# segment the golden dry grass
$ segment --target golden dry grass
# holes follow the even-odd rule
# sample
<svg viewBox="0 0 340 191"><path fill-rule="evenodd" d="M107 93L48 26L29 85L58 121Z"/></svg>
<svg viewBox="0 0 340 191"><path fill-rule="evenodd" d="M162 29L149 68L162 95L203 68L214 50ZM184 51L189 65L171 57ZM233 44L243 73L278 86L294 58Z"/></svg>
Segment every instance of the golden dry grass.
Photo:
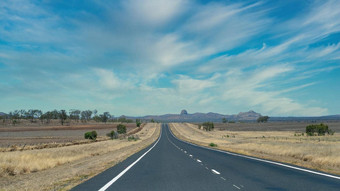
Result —
<svg viewBox="0 0 340 191"><path fill-rule="evenodd" d="M103 141L99 142L95 142L88 144L76 145L64 147L54 148L50 148L35 150L30 150L7 152L0 152L0 176L11 176L33 172L41 171L42 170L52 168L63 164L68 163L85 158L93 156L100 155L110 152L112 152L130 145L139 144L153 135L157 127L150 125L148 127L144 128L136 134L140 139L136 141L129 141L126 139L120 139Z"/></svg>
<svg viewBox="0 0 340 191"><path fill-rule="evenodd" d="M174 123L170 126L176 136L191 142L205 146L207 146L211 143L217 144L219 149L225 150L268 159L290 163L328 172L338 174L340 174L340 135L336 134L332 136L309 137L303 136L299 133L292 132L272 131L221 131L215 130L210 132L206 132L198 129L196 125L185 123L187 124L178 124Z"/></svg>

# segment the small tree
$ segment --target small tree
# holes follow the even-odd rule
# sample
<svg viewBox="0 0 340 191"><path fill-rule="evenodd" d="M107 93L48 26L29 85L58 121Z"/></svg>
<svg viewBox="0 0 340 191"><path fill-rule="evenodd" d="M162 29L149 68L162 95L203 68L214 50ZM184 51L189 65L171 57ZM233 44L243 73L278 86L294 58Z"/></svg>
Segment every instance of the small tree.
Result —
<svg viewBox="0 0 340 191"><path fill-rule="evenodd" d="M59 118L62 125L64 125L64 121L65 122L67 118L67 114L65 110L61 110L59 113Z"/></svg>
<svg viewBox="0 0 340 191"><path fill-rule="evenodd" d="M90 139L95 141L97 137L97 132L95 131L90 131L92 132L87 132L84 134L84 138L86 139Z"/></svg>
<svg viewBox="0 0 340 191"><path fill-rule="evenodd" d="M118 138L118 134L114 131L112 131L106 135L112 139L117 139Z"/></svg>
<svg viewBox="0 0 340 191"><path fill-rule="evenodd" d="M222 118L222 123L227 123L227 119L226 118Z"/></svg>
<svg viewBox="0 0 340 191"><path fill-rule="evenodd" d="M105 112L101 115L100 116L102 120L102 122L106 123L108 120L109 118L110 120L111 116L109 112Z"/></svg>
<svg viewBox="0 0 340 191"><path fill-rule="evenodd" d="M263 122L267 122L269 118L268 116L260 116L257 120L258 123Z"/></svg>
<svg viewBox="0 0 340 191"><path fill-rule="evenodd" d="M140 119L136 119L136 126L139 127L141 126L141 120Z"/></svg>
<svg viewBox="0 0 340 191"><path fill-rule="evenodd" d="M117 132L120 134L125 134L126 132L126 126L122 124L118 124L117 127Z"/></svg>
<svg viewBox="0 0 340 191"><path fill-rule="evenodd" d="M202 125L203 129L206 131L210 131L214 129L214 125L213 122L204 122Z"/></svg>

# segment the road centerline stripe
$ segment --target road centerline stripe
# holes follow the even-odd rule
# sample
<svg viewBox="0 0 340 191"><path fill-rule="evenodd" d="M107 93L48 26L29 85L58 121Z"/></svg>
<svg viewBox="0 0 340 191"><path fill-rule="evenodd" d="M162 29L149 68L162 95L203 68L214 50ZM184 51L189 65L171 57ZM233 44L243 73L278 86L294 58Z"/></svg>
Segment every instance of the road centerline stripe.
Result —
<svg viewBox="0 0 340 191"><path fill-rule="evenodd" d="M215 170L216 169L211 169L211 170L214 174L218 174L219 175L221 173Z"/></svg>

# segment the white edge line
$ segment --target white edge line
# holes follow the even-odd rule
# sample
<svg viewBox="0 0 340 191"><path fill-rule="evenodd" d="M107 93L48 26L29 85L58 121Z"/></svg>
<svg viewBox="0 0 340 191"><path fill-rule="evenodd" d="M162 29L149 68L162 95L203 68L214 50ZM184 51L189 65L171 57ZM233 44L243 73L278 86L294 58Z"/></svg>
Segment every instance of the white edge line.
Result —
<svg viewBox="0 0 340 191"><path fill-rule="evenodd" d="M156 146L160 139L162 135L162 126L161 128L160 135L156 143L147 151L135 161L126 168L110 181L97 191L104 191L120 178L122 176L131 168L139 161L149 152Z"/></svg>
<svg viewBox="0 0 340 191"><path fill-rule="evenodd" d="M323 176L340 180L340 177L324 173L314 171L305 169L284 164L277 162L257 158L244 155L233 153L226 151L219 150L206 147L205 147L198 145L182 140L178 139L172 132L169 127L169 130L174 137L178 140L185 143L198 147L210 150L227 154L231 155L245 158L254 160L259 161L276 165L301 171L306 172Z"/></svg>

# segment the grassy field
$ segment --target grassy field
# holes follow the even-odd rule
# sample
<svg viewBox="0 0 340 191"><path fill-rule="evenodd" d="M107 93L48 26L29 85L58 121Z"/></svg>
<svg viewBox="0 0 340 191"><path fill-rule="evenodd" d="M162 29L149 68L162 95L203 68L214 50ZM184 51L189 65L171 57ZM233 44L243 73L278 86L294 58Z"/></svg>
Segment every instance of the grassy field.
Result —
<svg viewBox="0 0 340 191"><path fill-rule="evenodd" d="M76 180L71 184L67 184L67 186L73 185L79 183L83 178L85 173L87 178L92 175L99 172L105 168L113 165L147 146L157 139L160 129L159 124L148 124L133 135L139 139L130 141L126 138L96 142L89 144L67 146L67 147L41 149L37 150L30 150L7 152L0 152L0 188L7 190L20 190L25 185L31 187L27 190L42 190L42 188L51 188L55 189L58 181ZM63 178L58 179L60 176Z"/></svg>
<svg viewBox="0 0 340 191"><path fill-rule="evenodd" d="M340 135L336 133L332 136L316 136L314 137L302 136L302 132L297 129L293 131L286 131L280 130L272 131L268 130L262 131L252 131L246 130L238 131L234 130L230 131L218 128L213 131L208 132L198 129L197 125L187 123L184 124L172 123L171 128L175 135L180 138L203 146L207 146L211 143L217 144L217 148L220 149L248 155L263 158L289 163L340 175Z"/></svg>

